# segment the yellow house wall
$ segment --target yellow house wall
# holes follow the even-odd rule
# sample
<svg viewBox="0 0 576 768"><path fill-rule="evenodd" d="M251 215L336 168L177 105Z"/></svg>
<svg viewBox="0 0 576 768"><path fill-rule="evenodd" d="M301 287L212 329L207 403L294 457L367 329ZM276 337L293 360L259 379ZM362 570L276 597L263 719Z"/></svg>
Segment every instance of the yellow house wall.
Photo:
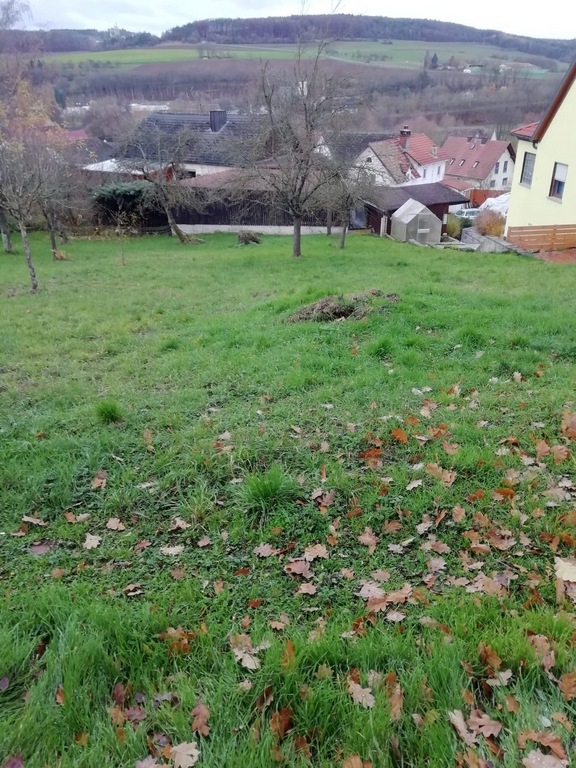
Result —
<svg viewBox="0 0 576 768"><path fill-rule="evenodd" d="M507 218L507 228L514 227L542 226L576 224L576 143L574 133L576 122L576 84L573 84L542 140L535 150L530 141L520 140L519 142L512 186L509 210ZM556 162L568 165L566 181L562 200L548 197L554 168ZM530 188L520 183L525 152L533 152L536 156L533 178Z"/></svg>

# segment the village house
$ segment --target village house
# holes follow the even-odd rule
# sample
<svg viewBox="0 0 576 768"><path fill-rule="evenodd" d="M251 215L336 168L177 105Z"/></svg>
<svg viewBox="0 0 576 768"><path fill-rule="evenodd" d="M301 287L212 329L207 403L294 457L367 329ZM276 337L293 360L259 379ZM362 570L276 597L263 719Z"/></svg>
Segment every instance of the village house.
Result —
<svg viewBox="0 0 576 768"><path fill-rule="evenodd" d="M510 242L530 250L555 250L576 247L576 142L574 138L574 126L576 122L576 60L569 69L545 114L539 122L519 127L512 132L518 139L517 166L513 181L505 235Z"/></svg>
<svg viewBox="0 0 576 768"><path fill-rule="evenodd" d="M445 181L463 192L476 188L488 190L509 191L512 181L516 156L512 144L483 136L449 136L440 149L438 155L446 164Z"/></svg>
<svg viewBox="0 0 576 768"><path fill-rule="evenodd" d="M442 181L444 179L446 164L439 156L438 148L430 138L424 134L412 134L409 126L404 126L398 136L378 141L371 141L356 158L355 166L366 170L372 174L376 184L386 186L399 186L425 184Z"/></svg>

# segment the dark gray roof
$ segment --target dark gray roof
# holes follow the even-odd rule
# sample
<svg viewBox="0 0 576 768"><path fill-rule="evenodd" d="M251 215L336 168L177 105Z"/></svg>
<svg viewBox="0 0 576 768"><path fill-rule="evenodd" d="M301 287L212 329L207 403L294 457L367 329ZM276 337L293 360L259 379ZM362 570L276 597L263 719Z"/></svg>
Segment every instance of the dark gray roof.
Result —
<svg viewBox="0 0 576 768"><path fill-rule="evenodd" d="M154 113L143 120L138 129L137 136L138 143L145 146L147 159L161 162L167 158L158 157L161 151L159 147L158 134L167 138L182 136L190 138L186 141L187 150L181 162L214 165L233 165L231 144L231 140L252 136L262 121L262 116L244 115L230 115L223 112L219 113L222 125L216 124L217 130L213 130L210 115L187 113ZM126 151L127 157L135 157L141 154L137 148L133 146Z"/></svg>
<svg viewBox="0 0 576 768"><path fill-rule="evenodd" d="M439 205L455 205L469 203L469 198L439 182L413 185L398 187L376 187L368 203L382 211L391 213L398 209L409 199L414 199L426 206Z"/></svg>
<svg viewBox="0 0 576 768"><path fill-rule="evenodd" d="M367 132L343 131L333 137L327 142L330 150L334 153L336 159L346 162L353 162L363 150L367 148L370 143L395 138L398 134L386 132Z"/></svg>

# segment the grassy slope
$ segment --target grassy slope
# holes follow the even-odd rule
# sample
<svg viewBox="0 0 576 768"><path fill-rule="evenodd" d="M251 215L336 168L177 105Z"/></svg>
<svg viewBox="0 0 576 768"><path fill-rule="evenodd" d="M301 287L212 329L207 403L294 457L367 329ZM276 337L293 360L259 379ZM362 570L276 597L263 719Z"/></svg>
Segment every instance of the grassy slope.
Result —
<svg viewBox="0 0 576 768"><path fill-rule="evenodd" d="M563 515L574 507L570 496L559 500L558 481L574 469L572 456L556 465L548 455L529 468L522 459L535 456L535 440L564 444L560 429L563 408L573 407L576 352L570 322L576 278L573 268L507 256L436 253L366 237L351 237L345 253L324 237L308 238L302 261L291 260L288 240L276 237L244 250L223 234L189 250L166 238L128 241L123 265L115 242L79 241L68 246L73 260L51 264L46 241L35 242L42 293L30 296L22 256L0 256L0 297L3 319L0 353L0 581L0 682L0 755L23 753L27 766L133 766L150 752L146 740L200 741L202 766L274 765L273 712L290 708L294 727L280 745L289 765L333 766L354 753L378 766L416 765L448 766L463 748L446 716L451 709L470 713L470 700L504 725L497 741L507 754L500 763L480 735L474 750L501 765L517 765L528 750L519 750L515 736L526 728L556 732L568 749L571 736L551 715L559 712L574 720L576 707L542 671L527 631L546 634L556 651L555 676L574 670L574 616L556 612L552 551L543 534L565 535L557 552L565 558L574 547ZM291 311L327 293L349 293L375 287L400 295L400 302L375 301L382 310L356 322L285 324ZM415 591L411 603L390 605L407 616L396 624L380 613L350 637L354 619L367 614L366 601L355 595L376 568L389 570L386 593L410 583ZM391 719L386 686L373 685L376 706L364 710L347 693L347 676L356 668L365 687L369 672L396 673L405 696L399 720ZM118 681L147 696L141 725L111 723L112 689ZM284 574L285 563L317 542L327 545L329 557L311 562L315 595L294 595L302 580ZM235 631L272 642L254 673L241 668L230 651L228 637ZM500 597L449 586L449 576L476 579L478 570L465 570L467 558L504 584ZM478 643L491 644L513 675L507 686L489 689ZM196 631L190 652L172 655L159 635L170 626ZM200 696L211 710L209 738L191 734L189 714ZM434 535L447 565L431 580L427 566ZM425 470L428 462L457 471L449 488ZM285 555L258 559L251 551L262 542L291 549ZM493 499L493 491L509 480L517 495L513 502ZM357 538L367 526L380 538L373 555ZM492 531L511 530L514 548L498 549ZM121 409L121 423L103 423L105 400ZM335 494L324 512L312 496L317 487ZM156 693L175 693L181 704L152 703ZM28 524L14 537L24 515L38 515L47 526ZM282 632L268 627L284 611L291 622ZM477 531L484 549L470 553L469 530ZM98 470L109 472L105 489L91 488ZM263 712L257 698L270 686L274 699ZM87 532L102 538L97 549L82 548ZM377 467L371 468L359 454L375 447ZM91 516L85 523L66 522L64 511ZM262 480L269 467L277 467L283 482ZM124 532L105 528L113 516L122 519ZM144 594L128 598L122 590L135 583ZM420 625L422 616L435 618L445 629ZM519 701L519 712L508 712L506 694ZM160 547L181 545L180 555L162 554ZM392 438L392 428L406 431L408 443ZM49 551L35 555L32 543L46 542ZM191 527L169 530L178 515ZM246 677L254 684L248 693L236 687ZM466 499L480 487L486 494L474 503ZM410 539L402 555L388 549ZM288 638L294 643L295 660L286 652ZM442 442L461 447L448 454ZM54 700L62 685L63 707ZM34 663L39 643L46 652ZM464 519L451 511L460 503ZM419 728L411 714L425 718Z"/></svg>

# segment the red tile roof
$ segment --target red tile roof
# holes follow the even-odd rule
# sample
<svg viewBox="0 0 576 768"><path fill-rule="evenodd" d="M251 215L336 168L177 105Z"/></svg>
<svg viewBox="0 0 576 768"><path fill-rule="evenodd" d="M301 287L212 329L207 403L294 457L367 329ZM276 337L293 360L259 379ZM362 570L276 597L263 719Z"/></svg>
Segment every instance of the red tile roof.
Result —
<svg viewBox="0 0 576 768"><path fill-rule="evenodd" d="M369 147L383 164L392 177L395 183L400 184L407 181L407 172L411 169L413 178L417 178L419 175L401 149L396 138L370 143Z"/></svg>
<svg viewBox="0 0 576 768"><path fill-rule="evenodd" d="M462 192L467 191L471 189L471 182L458 179L459 178L453 178L451 179L446 179L442 182L446 186L457 191Z"/></svg>
<svg viewBox="0 0 576 768"><path fill-rule="evenodd" d="M518 127L511 131L512 135L525 139L531 139L535 131L539 124L539 122L534 122L529 124Z"/></svg>
<svg viewBox="0 0 576 768"><path fill-rule="evenodd" d="M425 165L434 162L438 159L437 154L438 148L430 138L425 134L413 134L408 137L408 142L404 151L420 165ZM433 153L436 149L436 154Z"/></svg>
<svg viewBox="0 0 576 768"><path fill-rule="evenodd" d="M506 141L489 140L483 143L480 139L473 139L469 141L464 137L450 136L438 152L439 159L447 161L445 176L485 180L492 171L495 164L507 149L514 160L515 154L513 147Z"/></svg>

